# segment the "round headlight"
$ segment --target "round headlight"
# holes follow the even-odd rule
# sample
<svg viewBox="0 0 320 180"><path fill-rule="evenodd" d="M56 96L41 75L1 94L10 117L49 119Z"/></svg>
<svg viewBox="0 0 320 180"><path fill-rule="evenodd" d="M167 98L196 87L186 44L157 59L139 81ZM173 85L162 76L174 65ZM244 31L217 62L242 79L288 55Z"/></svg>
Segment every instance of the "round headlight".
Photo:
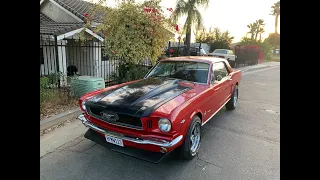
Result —
<svg viewBox="0 0 320 180"><path fill-rule="evenodd" d="M158 125L159 129L163 132L169 132L171 129L171 124L170 120L164 118L160 118L158 121Z"/></svg>
<svg viewBox="0 0 320 180"><path fill-rule="evenodd" d="M81 105L83 110L86 110L85 101L82 101Z"/></svg>

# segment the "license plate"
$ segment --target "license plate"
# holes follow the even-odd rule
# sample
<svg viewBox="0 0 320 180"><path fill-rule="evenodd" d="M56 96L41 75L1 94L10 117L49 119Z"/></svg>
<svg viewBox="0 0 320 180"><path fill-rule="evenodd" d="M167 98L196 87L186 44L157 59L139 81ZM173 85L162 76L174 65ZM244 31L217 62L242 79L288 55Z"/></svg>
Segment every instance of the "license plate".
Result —
<svg viewBox="0 0 320 180"><path fill-rule="evenodd" d="M124 147L122 139L117 138L105 135L106 141L112 144L114 144L119 146Z"/></svg>

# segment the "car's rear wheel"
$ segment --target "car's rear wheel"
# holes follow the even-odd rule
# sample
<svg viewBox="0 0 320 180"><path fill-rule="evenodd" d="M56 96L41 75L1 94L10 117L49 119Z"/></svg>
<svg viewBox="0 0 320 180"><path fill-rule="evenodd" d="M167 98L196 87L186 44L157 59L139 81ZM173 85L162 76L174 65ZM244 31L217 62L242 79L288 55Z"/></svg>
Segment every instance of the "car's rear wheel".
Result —
<svg viewBox="0 0 320 180"><path fill-rule="evenodd" d="M181 147L180 148L180 152L181 158L185 160L189 160L196 156L200 147L201 137L201 120L198 116L194 116L190 125L188 129L183 143Z"/></svg>
<svg viewBox="0 0 320 180"><path fill-rule="evenodd" d="M239 93L238 89L238 85L235 86L232 96L231 97L231 98L226 105L226 108L229 110L234 110L236 108L238 99L238 91Z"/></svg>

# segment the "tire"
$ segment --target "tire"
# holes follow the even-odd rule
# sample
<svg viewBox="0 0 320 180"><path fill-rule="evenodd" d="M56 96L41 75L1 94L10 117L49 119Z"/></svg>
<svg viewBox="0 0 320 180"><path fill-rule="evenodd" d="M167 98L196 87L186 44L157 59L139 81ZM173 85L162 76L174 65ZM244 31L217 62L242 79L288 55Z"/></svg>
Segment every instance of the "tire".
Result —
<svg viewBox="0 0 320 180"><path fill-rule="evenodd" d="M232 68L235 68L235 61L228 60L229 63Z"/></svg>
<svg viewBox="0 0 320 180"><path fill-rule="evenodd" d="M231 99L230 99L226 105L227 110L234 110L236 107L238 99L238 85L236 85L233 91Z"/></svg>
<svg viewBox="0 0 320 180"><path fill-rule="evenodd" d="M184 160L190 160L194 158L198 152L199 148L200 148L201 136L201 120L198 116L194 116L185 136L184 141L180 148L180 158ZM191 137L193 135L194 139L195 144L192 146L193 144L191 140ZM192 134L196 133L196 135L195 135ZM196 129L198 130L195 130Z"/></svg>

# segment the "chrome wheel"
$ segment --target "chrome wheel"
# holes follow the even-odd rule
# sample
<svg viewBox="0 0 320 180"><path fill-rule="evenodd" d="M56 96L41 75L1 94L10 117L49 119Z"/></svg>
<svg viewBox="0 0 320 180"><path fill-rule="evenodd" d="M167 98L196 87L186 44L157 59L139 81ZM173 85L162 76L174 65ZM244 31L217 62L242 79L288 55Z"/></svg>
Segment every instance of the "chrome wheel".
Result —
<svg viewBox="0 0 320 180"><path fill-rule="evenodd" d="M237 100L238 96L238 89L239 88L235 87L236 88L234 94L234 107L236 107Z"/></svg>
<svg viewBox="0 0 320 180"><path fill-rule="evenodd" d="M200 143L200 125L201 124L197 123L193 126L193 130L192 128L190 139L191 143L190 148L192 155L196 154L198 149L199 149Z"/></svg>

